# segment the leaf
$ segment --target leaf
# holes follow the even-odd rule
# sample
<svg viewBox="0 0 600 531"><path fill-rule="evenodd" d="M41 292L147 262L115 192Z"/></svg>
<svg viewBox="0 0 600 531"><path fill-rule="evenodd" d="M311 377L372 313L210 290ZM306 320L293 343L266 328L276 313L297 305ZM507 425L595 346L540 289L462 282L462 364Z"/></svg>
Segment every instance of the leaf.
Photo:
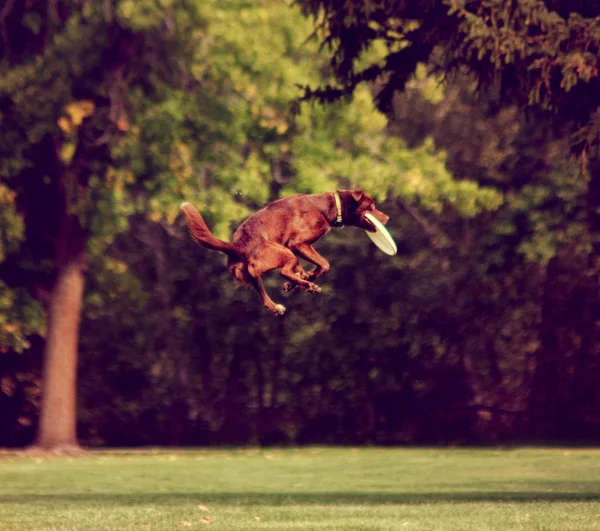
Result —
<svg viewBox="0 0 600 531"><path fill-rule="evenodd" d="M192 526L192 522L190 521L183 521L179 523L179 527L190 527Z"/></svg>
<svg viewBox="0 0 600 531"><path fill-rule="evenodd" d="M129 130L129 123L126 117L125 116L121 116L117 121L117 126L119 130L125 132Z"/></svg>
<svg viewBox="0 0 600 531"><path fill-rule="evenodd" d="M198 505L198 508L203 511L208 512L209 510L206 506L202 505Z"/></svg>
<svg viewBox="0 0 600 531"><path fill-rule="evenodd" d="M61 147L60 152L60 157L62 161L66 164L70 163L75 153L76 148L75 143L71 142L65 142L65 144Z"/></svg>
<svg viewBox="0 0 600 531"><path fill-rule="evenodd" d="M73 125L79 126L85 118L89 116L93 113L95 109L95 105L92 101L86 100L82 100L66 104L65 111L69 116Z"/></svg>
<svg viewBox="0 0 600 531"><path fill-rule="evenodd" d="M70 120L67 117L63 116L59 118L57 122L59 127L63 132L67 134L71 133L72 129L72 125Z"/></svg>

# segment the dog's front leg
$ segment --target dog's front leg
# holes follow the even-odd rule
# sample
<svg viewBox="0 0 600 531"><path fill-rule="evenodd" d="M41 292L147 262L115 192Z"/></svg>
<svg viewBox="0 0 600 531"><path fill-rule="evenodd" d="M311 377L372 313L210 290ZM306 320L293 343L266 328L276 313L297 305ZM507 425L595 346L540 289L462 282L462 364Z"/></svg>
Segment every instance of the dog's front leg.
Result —
<svg viewBox="0 0 600 531"><path fill-rule="evenodd" d="M294 275L301 280L307 280L311 278L310 273L305 271L299 263L294 270ZM287 293L292 291L299 286L299 284L288 281L283 284L283 291Z"/></svg>
<svg viewBox="0 0 600 531"><path fill-rule="evenodd" d="M303 243L294 247L293 251L295 255L315 265L315 268L311 271L307 273L304 279L309 280L315 280L330 270L330 263L323 257L308 243ZM290 282L286 282L283 286L283 291L286 292L291 291L296 285Z"/></svg>

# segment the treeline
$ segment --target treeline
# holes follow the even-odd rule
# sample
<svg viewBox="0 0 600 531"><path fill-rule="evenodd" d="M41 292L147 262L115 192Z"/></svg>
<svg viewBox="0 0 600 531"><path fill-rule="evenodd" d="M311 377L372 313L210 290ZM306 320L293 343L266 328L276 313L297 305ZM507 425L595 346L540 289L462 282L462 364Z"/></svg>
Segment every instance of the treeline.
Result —
<svg viewBox="0 0 600 531"><path fill-rule="evenodd" d="M596 213L597 200L591 192L598 158L570 158L567 137L546 113L527 116L493 90L475 97L476 80L456 75L441 88L439 73L423 62L391 100L385 116L375 110L370 94L381 95L378 79L356 90L352 103L303 104L289 112L297 84L331 83L333 74L301 13L273 0L252 3L176 1L145 5L124 0L94 4L78 0L56 0L54 12L38 1L4 11L0 68L0 348L0 446L73 444L73 434L50 429L70 416L68 408L53 418L47 389L69 397L67 371L77 369L77 438L83 445L372 444L594 443L600 439L600 346ZM194 245L176 208L183 199L195 202L220 236L226 236L251 212L281 195L360 187L377 198L399 247L397 257L384 256L357 228L335 229L316 245L333 267L320 282L323 294L281 293L282 278L273 273L265 282L275 301L286 299L287 315L278 319L264 310L253 290L237 287L221 256ZM425 36L429 17L440 17L448 8L423 10ZM64 289L66 278L84 289L81 298ZM375 45L366 59L380 61L382 51ZM67 316L59 329L52 315Z"/></svg>
<svg viewBox="0 0 600 531"><path fill-rule="evenodd" d="M590 289L582 227L576 227L581 198L575 193L581 181L576 169L556 163L537 173L538 186L522 186L518 175L502 174L509 200L495 212L468 221L449 209L434 215L394 198L383 203L400 251L393 259L378 251L357 228L335 229L318 246L333 268L322 281L323 295L277 293L283 281L273 274L266 285L276 299L287 298L288 313L281 320L264 311L253 291L235 286L220 255L194 245L180 219L170 229L139 216L106 252L120 266L108 267L105 259L90 264L81 332L78 425L80 441L92 445L170 444L174 445L334 443L339 444L462 444L510 442L593 443L600 435L598 326L589 306ZM3 354L3 444L22 445L31 442L35 429L40 386L40 340L25 354ZM540 152L537 140L525 150L508 150L517 159ZM535 139L526 128L512 146ZM565 232L582 230L578 239L563 238Z"/></svg>

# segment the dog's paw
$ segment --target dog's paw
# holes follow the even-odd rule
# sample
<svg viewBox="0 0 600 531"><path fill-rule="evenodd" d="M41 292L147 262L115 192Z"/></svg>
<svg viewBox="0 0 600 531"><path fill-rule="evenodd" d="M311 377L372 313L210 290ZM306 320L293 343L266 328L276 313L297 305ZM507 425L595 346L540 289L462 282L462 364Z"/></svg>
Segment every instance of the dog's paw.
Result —
<svg viewBox="0 0 600 531"><path fill-rule="evenodd" d="M297 285L292 283L288 281L284 283L282 288L283 292L287 293L293 291L297 286Z"/></svg>
<svg viewBox="0 0 600 531"><path fill-rule="evenodd" d="M276 304L273 310L273 313L276 315L284 315L286 311L286 307L280 304Z"/></svg>
<svg viewBox="0 0 600 531"><path fill-rule="evenodd" d="M309 286L306 289L307 292L317 294L322 292L321 288L317 285L311 282L308 282Z"/></svg>

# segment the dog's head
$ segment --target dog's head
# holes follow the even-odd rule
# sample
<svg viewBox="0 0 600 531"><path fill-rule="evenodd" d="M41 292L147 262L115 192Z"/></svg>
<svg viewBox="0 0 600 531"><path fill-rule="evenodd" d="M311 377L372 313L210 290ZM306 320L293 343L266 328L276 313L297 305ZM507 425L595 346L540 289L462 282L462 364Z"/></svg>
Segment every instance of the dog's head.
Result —
<svg viewBox="0 0 600 531"><path fill-rule="evenodd" d="M344 190L338 192L342 200L343 208L343 224L358 227L371 232L375 232L376 228L365 216L368 212L385 225L389 221L389 216L376 209L374 200L368 195L361 190Z"/></svg>

